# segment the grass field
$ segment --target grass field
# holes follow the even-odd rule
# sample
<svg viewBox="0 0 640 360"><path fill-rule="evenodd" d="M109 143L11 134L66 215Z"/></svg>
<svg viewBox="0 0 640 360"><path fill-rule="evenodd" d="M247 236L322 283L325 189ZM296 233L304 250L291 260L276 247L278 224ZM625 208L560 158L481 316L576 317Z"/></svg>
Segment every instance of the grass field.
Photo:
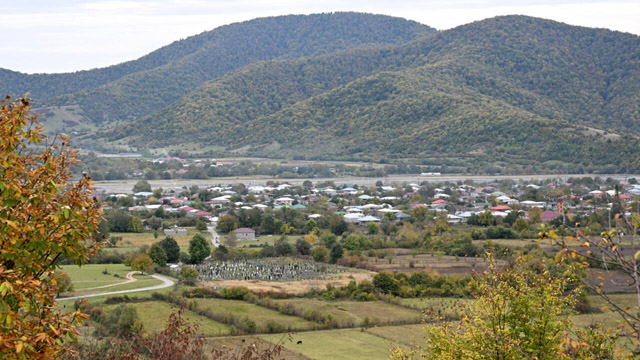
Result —
<svg viewBox="0 0 640 360"><path fill-rule="evenodd" d="M110 248L104 247L108 250L112 249L123 252L131 251L131 249L136 249L143 245L150 245L165 238L165 236L160 229L158 239L154 239L154 233L152 232L146 231L142 233L111 233L109 236L122 237L115 248ZM200 233L199 231L193 228L187 228L187 236L173 236L173 237L182 249L187 249L189 245L189 242L196 233ZM210 239L210 235L206 232L201 233L205 238Z"/></svg>
<svg viewBox="0 0 640 360"><path fill-rule="evenodd" d="M191 300L196 302L199 309L206 309L220 316L230 315L242 318L247 317L256 322L258 332L273 332L267 329L279 328L277 332L284 332L298 330L306 330L318 328L319 325L295 316L285 315L276 311L240 300L210 299L195 299Z"/></svg>
<svg viewBox="0 0 640 360"><path fill-rule="evenodd" d="M285 335L280 335L280 337L274 336L274 344L257 336L247 336L247 335L227 337L209 338L206 339L205 354L210 354L213 349L229 348L238 349L248 345L255 345L259 352L270 348L273 349L275 345L282 339L284 341L287 337L286 333ZM278 359L297 360L308 360L309 358L299 353L283 347L279 355ZM237 353L237 350L232 353Z"/></svg>
<svg viewBox="0 0 640 360"><path fill-rule="evenodd" d="M312 359L335 360L352 360L357 359L376 360L388 359L390 354L391 342L360 329L344 329L340 330L332 330L305 332L292 335L291 339L287 339L283 344L285 348L302 354ZM281 338L280 334L260 336L264 339L271 342L278 342Z"/></svg>
<svg viewBox="0 0 640 360"><path fill-rule="evenodd" d="M399 272L412 273L419 270L425 270L442 275L469 275L473 273L481 273L487 269L486 264L483 258L458 257L452 256L429 254L399 254L391 257L391 263L389 263L389 258L380 259L375 257L368 257L367 262L372 265L379 271L386 270L394 272ZM501 260L497 260L499 266L505 263Z"/></svg>
<svg viewBox="0 0 640 360"><path fill-rule="evenodd" d="M426 332L425 331L425 324L415 324L411 325L390 326L374 327L365 329L366 332L385 339L394 344L416 347L424 344Z"/></svg>
<svg viewBox="0 0 640 360"><path fill-rule="evenodd" d="M476 300L472 299L429 297L431 298L409 298L401 299L402 305L411 307L435 316L448 318L449 319L456 319L460 318L462 309L464 305L470 305Z"/></svg>
<svg viewBox="0 0 640 360"><path fill-rule="evenodd" d="M365 302L349 301L326 301L315 299L287 299L285 300L276 300L280 308L289 307L293 307L296 314L303 314L322 317L326 318L329 317L340 327L351 327L355 326L398 323L420 322L424 316L418 311L378 301Z"/></svg>
<svg viewBox="0 0 640 360"><path fill-rule="evenodd" d="M257 246L261 246L266 244L273 245L276 241L280 239L280 235L271 235L273 236L265 235L261 235L256 238L256 240L238 240L236 247L240 248L244 247ZM292 235L290 236L286 236L286 241L293 244L302 236L296 235ZM226 236L222 234L221 240L224 245Z"/></svg>
<svg viewBox="0 0 640 360"><path fill-rule="evenodd" d="M126 281L126 274L132 270L130 268L122 264L110 264L96 265L90 264L81 266L73 265L65 265L61 266L61 271L68 273L71 278L75 291L101 286L114 284ZM115 273L121 277L119 278L114 276ZM108 274L102 273L106 269Z"/></svg>
<svg viewBox="0 0 640 360"><path fill-rule="evenodd" d="M149 332L160 331L165 328L166 322L169 316L173 312L177 312L178 308L168 303L157 301L146 301L144 302L134 303L128 304L135 307L145 331ZM231 328L227 325L216 322L187 310L184 310L183 316L189 322L195 322L199 323L199 332L206 336L217 336L231 333ZM104 307L106 313L118 305L108 305Z"/></svg>
<svg viewBox="0 0 640 360"><path fill-rule="evenodd" d="M103 302L109 297L120 296L126 295L130 298L135 299L147 299L151 300L152 294L156 292L161 293L168 293L173 291L174 287L169 287L161 289L143 291L126 294L110 295L98 296L85 299L90 303L97 304ZM56 301L65 306L72 304L76 300L68 300L61 298ZM178 291L181 291L183 285L179 285Z"/></svg>
<svg viewBox="0 0 640 360"><path fill-rule="evenodd" d="M593 307L600 310L600 312L589 314L580 314L572 316L571 318L577 328L578 327L585 328L595 323L599 323L603 324L605 328L609 327L614 328L621 324L623 320L619 314L613 311L611 306L607 306L606 301L601 297L597 295L591 295L589 298ZM622 308L628 307L633 313L633 309L637 309L637 299L636 294L610 294L609 297Z"/></svg>

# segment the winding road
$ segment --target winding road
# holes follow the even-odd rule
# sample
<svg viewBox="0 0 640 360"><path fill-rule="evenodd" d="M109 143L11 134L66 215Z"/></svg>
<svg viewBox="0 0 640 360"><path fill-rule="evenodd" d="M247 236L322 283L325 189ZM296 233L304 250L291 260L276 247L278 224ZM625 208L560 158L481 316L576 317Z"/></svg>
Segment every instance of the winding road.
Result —
<svg viewBox="0 0 640 360"><path fill-rule="evenodd" d="M143 288L134 289L108 292L75 296L70 297L58 298L57 301L67 300L71 300L103 296L122 294L132 293L144 291L163 289L164 288L169 287L175 284L173 280L161 275L154 274L150 276L163 282L162 284ZM132 281L128 281L124 283L128 283ZM119 283L116 285L120 285L123 283Z"/></svg>

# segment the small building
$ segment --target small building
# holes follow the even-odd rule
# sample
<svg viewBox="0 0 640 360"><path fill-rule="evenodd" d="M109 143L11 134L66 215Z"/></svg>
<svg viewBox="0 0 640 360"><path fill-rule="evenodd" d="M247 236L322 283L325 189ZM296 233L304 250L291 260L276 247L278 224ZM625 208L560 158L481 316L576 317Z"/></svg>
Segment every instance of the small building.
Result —
<svg viewBox="0 0 640 360"><path fill-rule="evenodd" d="M187 229L181 228L171 228L169 229L164 229L164 235L167 236L187 236Z"/></svg>
<svg viewBox="0 0 640 360"><path fill-rule="evenodd" d="M254 230L250 228L239 228L235 230L235 234L236 234L238 240L255 240L255 230Z"/></svg>

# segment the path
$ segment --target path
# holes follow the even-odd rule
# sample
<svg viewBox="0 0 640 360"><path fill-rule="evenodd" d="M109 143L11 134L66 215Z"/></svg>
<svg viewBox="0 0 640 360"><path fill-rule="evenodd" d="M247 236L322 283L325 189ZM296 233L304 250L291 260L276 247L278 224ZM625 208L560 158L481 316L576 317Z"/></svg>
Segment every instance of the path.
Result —
<svg viewBox="0 0 640 360"><path fill-rule="evenodd" d="M138 271L132 271L126 274L126 276L127 280L122 282L111 284L95 287L82 289L78 291L85 291L99 289L111 287L131 283L136 281L138 280L133 277L134 274L138 273Z"/></svg>
<svg viewBox="0 0 640 360"><path fill-rule="evenodd" d="M150 276L163 282L163 284L142 288L126 290L116 291L94 294L75 296L62 298L58 298L57 301L66 300L72 300L86 298L104 296L122 294L162 289L174 285L174 281L166 277L159 275L154 274Z"/></svg>
<svg viewBox="0 0 640 360"><path fill-rule="evenodd" d="M216 226L211 226L207 228L208 232L211 234L211 238L212 246L216 248L219 247L220 243L220 237L218 233L216 232L215 227Z"/></svg>

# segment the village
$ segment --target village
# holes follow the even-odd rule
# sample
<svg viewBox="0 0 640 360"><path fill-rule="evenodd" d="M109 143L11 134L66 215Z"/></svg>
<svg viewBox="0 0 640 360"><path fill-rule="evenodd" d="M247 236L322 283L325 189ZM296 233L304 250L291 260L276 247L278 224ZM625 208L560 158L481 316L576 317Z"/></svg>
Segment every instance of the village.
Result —
<svg viewBox="0 0 640 360"><path fill-rule="evenodd" d="M500 181L487 185L476 185L472 183L401 183L384 184L380 181L372 187L354 185L337 187L331 182L313 185L310 181L305 181L303 186L272 182L265 185L215 185L203 187L193 187L179 191L173 190L152 189L145 181L139 182L135 187L145 187L144 191L129 193L101 194L107 200L102 208L107 211L124 209L143 218L146 230L161 230L168 236L186 234L186 230L175 225L168 227L166 221L160 228L153 214L163 213L177 218L184 217L206 222L208 227L218 228L220 218L230 214L236 218L231 225L225 224L224 230L233 230L238 240L253 240L262 234L279 234L279 227L275 232L260 226L261 221L247 221L250 212L294 211L298 220L302 217L323 224L337 215L354 230L372 223L379 225L401 224L405 221L415 222L418 213L430 213L433 218L438 214L446 216L448 224L461 224L484 225L477 220L484 214L491 215L493 224L501 225L509 215L529 221L532 207L538 222L556 221L563 223L578 217L585 218L597 213L606 214L604 223L600 221L598 230L608 226L613 205L612 200L616 196L625 203L630 203L640 195L640 186L633 179L627 184L611 179L577 178L576 182L558 182L552 181L526 182ZM289 232L304 234L302 227L290 224ZM128 203L133 206L117 207L122 203ZM592 221L588 226L595 226Z"/></svg>

